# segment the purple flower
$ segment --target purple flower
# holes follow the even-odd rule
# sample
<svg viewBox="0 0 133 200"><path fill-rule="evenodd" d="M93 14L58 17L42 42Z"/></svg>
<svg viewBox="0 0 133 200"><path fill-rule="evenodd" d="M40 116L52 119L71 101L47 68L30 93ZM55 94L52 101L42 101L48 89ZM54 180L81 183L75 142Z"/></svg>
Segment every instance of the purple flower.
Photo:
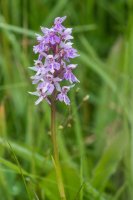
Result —
<svg viewBox="0 0 133 200"><path fill-rule="evenodd" d="M33 51L36 53L40 53L44 51L44 45L45 44L41 43L35 46L33 46Z"/></svg>
<svg viewBox="0 0 133 200"><path fill-rule="evenodd" d="M53 45L57 43L57 45L60 41L60 37L57 36L55 31L51 29L49 33L45 38L46 41L47 39L47 42L52 44Z"/></svg>
<svg viewBox="0 0 133 200"><path fill-rule="evenodd" d="M70 83L76 82L80 82L79 81L76 77L72 72L72 70L76 68L77 65L76 64L74 65L75 64L72 64L68 65L66 68L65 66L64 79L65 79L69 81L70 81Z"/></svg>
<svg viewBox="0 0 133 200"><path fill-rule="evenodd" d="M77 54L77 50L73 48L68 48L70 49L66 49L66 56L69 58L74 58L80 55Z"/></svg>
<svg viewBox="0 0 133 200"><path fill-rule="evenodd" d="M77 50L73 48L72 49L72 44L74 43L69 42L65 43L63 42L61 43L62 53L63 55L65 60L68 61L69 61L69 58L74 58L80 56L77 54Z"/></svg>
<svg viewBox="0 0 133 200"><path fill-rule="evenodd" d="M73 39L73 36L71 36L72 30L72 28L66 28L62 34L61 35L62 39L66 40L65 41Z"/></svg>
<svg viewBox="0 0 133 200"><path fill-rule="evenodd" d="M61 101L62 103L64 101L66 105L70 105L70 100L67 95L67 93L70 89L70 87L68 86L63 86L61 90L61 94L60 92L57 96L57 100Z"/></svg>
<svg viewBox="0 0 133 200"><path fill-rule="evenodd" d="M30 92L30 94L34 95L39 97L35 103L36 105L40 103L41 101L46 100L50 105L51 103L51 99L58 100L65 103L66 105L70 105L70 100L67 95L68 91L75 85L65 86L60 87L60 82L62 86L64 80L69 81L71 84L75 82L79 82L79 81L73 73L73 71L77 66L77 64L70 64L70 59L74 58L78 56L77 51L77 50L72 47L73 43L70 41L74 38L71 34L72 32L72 28L66 28L62 25L63 21L66 19L66 15L65 17L58 17L54 20L54 24L51 28L47 28L41 27L42 33L42 35L36 33L37 43L33 48L34 53L38 55L38 59L34 61L34 66L29 68L35 72L35 75L31 77L32 81L33 84L37 84L36 91L34 92Z"/></svg>
<svg viewBox="0 0 133 200"><path fill-rule="evenodd" d="M66 18L66 16L63 17L59 17L55 18L54 23L54 30L55 30L60 33L66 28L62 25L62 23Z"/></svg>
<svg viewBox="0 0 133 200"><path fill-rule="evenodd" d="M29 94L34 95L39 97L35 103L35 105L38 105L41 101L45 99L49 104L51 104L49 100L46 95L47 94L45 94L40 91L35 91L37 92L29 92Z"/></svg>
<svg viewBox="0 0 133 200"><path fill-rule="evenodd" d="M50 43L51 44L53 45L60 42L60 38L57 34L55 30L52 28L51 29L45 28L41 28L41 29L44 34L44 41L42 41L46 44Z"/></svg>
<svg viewBox="0 0 133 200"><path fill-rule="evenodd" d="M53 74L55 71L55 70L59 70L60 68L60 63L59 63L55 61L55 57L53 55L49 55L46 57L45 66L48 70L49 71Z"/></svg>

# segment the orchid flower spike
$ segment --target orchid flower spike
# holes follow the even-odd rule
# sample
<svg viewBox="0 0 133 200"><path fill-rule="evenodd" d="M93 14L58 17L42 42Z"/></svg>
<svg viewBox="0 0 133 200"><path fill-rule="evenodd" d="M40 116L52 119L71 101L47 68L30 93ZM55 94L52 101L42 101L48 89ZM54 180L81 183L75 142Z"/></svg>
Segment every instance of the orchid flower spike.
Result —
<svg viewBox="0 0 133 200"><path fill-rule="evenodd" d="M29 92L30 94L38 96L38 98L36 102L35 101L35 105L39 104L41 101L46 100L50 105L51 103L51 99L53 98L58 101L58 100L65 103L66 105L70 105L70 100L67 95L68 91L74 86L76 82L80 82L79 81L73 73L73 71L77 66L77 64L70 64L70 59L72 59L78 56L77 50L72 47L73 43L70 41L74 38L71 34L72 32L72 28L65 28L62 24L66 18L66 16L62 17L58 17L54 20L54 24L51 29L47 28L41 27L42 35L36 34L37 42L37 43L33 48L34 53L38 55L38 59L34 61L34 66L29 68L35 72L35 75L31 77L32 81L33 84L37 84L36 91L34 92ZM63 85L63 81L71 83L67 86Z"/></svg>

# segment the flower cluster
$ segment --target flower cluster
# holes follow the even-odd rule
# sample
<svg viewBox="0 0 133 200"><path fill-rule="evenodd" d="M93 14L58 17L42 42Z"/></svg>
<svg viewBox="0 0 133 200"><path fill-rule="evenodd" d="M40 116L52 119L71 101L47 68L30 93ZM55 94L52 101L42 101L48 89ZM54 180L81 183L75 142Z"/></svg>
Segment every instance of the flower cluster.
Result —
<svg viewBox="0 0 133 200"><path fill-rule="evenodd" d="M50 104L51 104L51 98L55 98L55 99L65 103L66 105L70 105L70 101L67 95L68 91L73 87L75 82L79 82L79 80L74 76L73 71L77 66L77 64L70 64L70 59L74 58L78 56L77 51L77 50L72 47L71 39L73 39L72 34L71 36L72 30L72 28L65 28L62 24L62 22L66 19L66 15L65 17L58 17L54 20L54 24L51 29L41 27L42 32L43 34L42 35L36 34L37 38L37 44L33 48L34 53L39 55L37 60L34 61L34 67L29 67L37 73L35 75L31 77L32 81L33 84L37 84L37 89L35 92L31 92L29 93L38 96L38 100L34 103L37 105L38 104L44 99ZM67 86L61 86L64 80L70 81L71 85Z"/></svg>

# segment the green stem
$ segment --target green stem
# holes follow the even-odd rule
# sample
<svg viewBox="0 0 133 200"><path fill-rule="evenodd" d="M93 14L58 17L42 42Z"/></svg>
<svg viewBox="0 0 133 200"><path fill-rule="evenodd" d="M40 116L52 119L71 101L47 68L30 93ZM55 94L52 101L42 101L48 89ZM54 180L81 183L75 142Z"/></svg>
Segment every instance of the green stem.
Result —
<svg viewBox="0 0 133 200"><path fill-rule="evenodd" d="M65 192L63 183L61 169L59 159L58 145L57 142L56 127L56 115L55 102L56 101L52 100L51 105L51 134L53 146L53 154L55 167L57 180L58 187L60 195L61 200L66 200Z"/></svg>

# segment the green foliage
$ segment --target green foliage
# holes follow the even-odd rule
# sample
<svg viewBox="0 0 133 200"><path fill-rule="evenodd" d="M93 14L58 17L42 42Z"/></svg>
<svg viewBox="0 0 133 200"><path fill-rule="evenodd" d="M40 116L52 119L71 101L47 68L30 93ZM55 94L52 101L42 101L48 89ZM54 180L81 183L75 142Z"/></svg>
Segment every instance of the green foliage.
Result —
<svg viewBox="0 0 133 200"><path fill-rule="evenodd" d="M3 200L59 200L59 195L56 181L55 172L51 157L52 153L52 148L50 134L50 109L46 102L36 107L34 104L35 98L29 95L28 92L34 90L30 80L31 73L28 67L33 65L33 61L35 57L32 52L32 47L35 43L35 32L39 32L40 26L51 26L54 17L67 15L67 26L74 27L74 44L77 48L80 54L76 61L79 65L76 72L80 82L79 87L72 91L71 95L71 108L61 104L57 104L58 143L59 143L61 165L63 173L63 177L67 199L72 200L133 200L133 93L132 89L133 75L133 28L132 24L133 18L133 0L114 0L110 1L102 0L97 1L93 0L56 0L40 0L36 1L26 0L1 0L0 3L0 199Z"/></svg>

